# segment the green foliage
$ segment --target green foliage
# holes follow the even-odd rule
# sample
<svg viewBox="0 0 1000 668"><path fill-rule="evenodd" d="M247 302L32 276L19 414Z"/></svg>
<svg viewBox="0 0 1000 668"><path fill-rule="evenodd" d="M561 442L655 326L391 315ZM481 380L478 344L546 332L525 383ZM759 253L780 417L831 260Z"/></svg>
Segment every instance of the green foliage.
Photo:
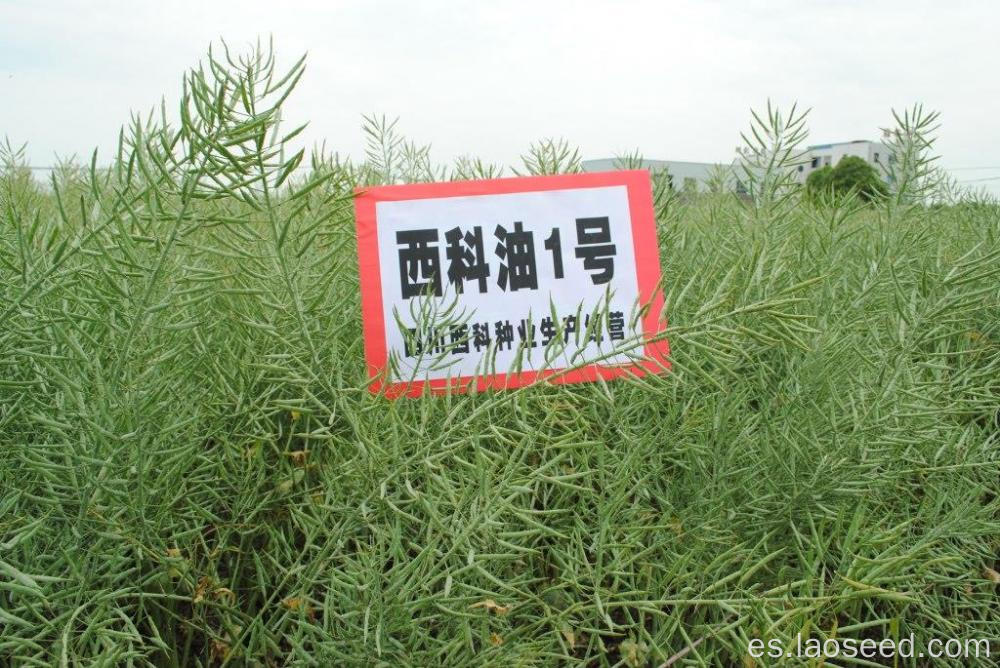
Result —
<svg viewBox="0 0 1000 668"><path fill-rule="evenodd" d="M934 166L937 159L931 152L938 126L939 113L926 111L919 103L901 113L893 110L895 128L889 133L888 146L891 158L888 164L888 179L892 187L888 206L891 211L934 198L943 174Z"/></svg>
<svg viewBox="0 0 1000 668"><path fill-rule="evenodd" d="M753 221L770 224L783 220L793 212L796 205L797 182L794 169L802 159L803 153L801 146L807 136L806 119L809 111L799 111L796 104L785 114L768 100L765 115L751 109L752 120L749 132L741 133L743 145L739 150L739 158L735 177L738 189L746 194L745 214Z"/></svg>
<svg viewBox="0 0 1000 668"><path fill-rule="evenodd" d="M872 201L885 196L888 191L885 183L874 167L858 156L845 156L838 161L835 167L827 165L809 175L806 182L807 196L816 201L825 197L842 198L851 194L857 195L864 201Z"/></svg>
<svg viewBox="0 0 1000 668"><path fill-rule="evenodd" d="M523 171L515 169L511 170L518 175L548 175L581 172L581 160L578 149L574 148L564 139L546 138L536 142L532 142L526 154L522 155Z"/></svg>
<svg viewBox="0 0 1000 668"><path fill-rule="evenodd" d="M0 663L17 665L658 665L682 660L701 665L741 665L750 637L846 637L991 638L1000 635L996 596L1000 527L1000 391L1000 210L991 201L937 207L798 206L783 190L791 125L769 114L780 148L774 161L748 164L755 201L717 195L672 201L658 213L673 372L632 381L393 401L366 392L351 194L357 184L428 178L425 151L405 145L385 119L367 120L370 158L360 165L316 152L307 170L278 113L304 65L279 73L267 48L243 57L214 56L186 77L178 127L156 117L133 119L109 168L63 168L46 188L27 177L17 149L0 152ZM533 174L576 168L574 153L561 143L542 143L524 160ZM470 159L455 166L456 175L492 174L495 168Z"/></svg>
<svg viewBox="0 0 1000 668"><path fill-rule="evenodd" d="M821 168L810 173L806 180L806 189L808 194L812 197L817 198L832 191L833 169L830 165L826 165Z"/></svg>

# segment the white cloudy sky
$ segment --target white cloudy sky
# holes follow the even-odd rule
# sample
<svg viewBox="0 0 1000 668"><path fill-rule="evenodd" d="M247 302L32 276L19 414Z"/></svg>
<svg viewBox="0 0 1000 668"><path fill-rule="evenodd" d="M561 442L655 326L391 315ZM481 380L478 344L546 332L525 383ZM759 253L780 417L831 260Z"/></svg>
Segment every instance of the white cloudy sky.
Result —
<svg viewBox="0 0 1000 668"><path fill-rule="evenodd" d="M400 127L411 140L433 143L433 157L442 162L467 153L511 165L534 138L559 135L579 146L584 157L606 157L638 147L647 157L700 161L729 161L751 110L771 99L783 107L795 101L810 109L810 143L877 137L877 128L891 122L890 110L920 102L942 113L938 149L945 167L994 167L954 172L961 180L1000 177L1000 47L997 42L1000 3L924 0L899 2L790 0L721 2L534 0L530 2L413 1L273 2L244 1L102 2L0 0L0 136L27 143L33 164L52 165L56 156L88 155L95 146L108 150L131 110L147 110L164 96L171 105L179 93L181 72L197 62L212 41L222 36L235 48L271 34L285 63L308 51L308 72L289 103L288 120L309 119L309 142L325 139L327 146L352 155L361 154L360 114L376 112L401 117ZM982 183L1000 189L1000 180Z"/></svg>

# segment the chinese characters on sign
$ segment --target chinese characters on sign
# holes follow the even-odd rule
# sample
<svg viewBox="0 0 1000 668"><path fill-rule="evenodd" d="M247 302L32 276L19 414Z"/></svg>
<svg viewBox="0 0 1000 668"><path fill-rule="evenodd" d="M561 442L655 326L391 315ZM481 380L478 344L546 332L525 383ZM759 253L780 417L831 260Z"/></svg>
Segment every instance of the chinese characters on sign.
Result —
<svg viewBox="0 0 1000 668"><path fill-rule="evenodd" d="M579 319L575 314L555 320L550 316L543 317L537 326L529 319L521 319L515 327L509 320L498 321L492 324L493 337L491 338L491 322L460 323L426 328L422 331L416 327L406 328L404 344L405 357L416 357L432 354L437 355L448 352L454 355L486 352L492 343L497 350L509 350L516 344L526 349L548 346L554 339L561 339L565 344L576 343L585 336L587 341L602 343L606 334L610 342L623 341L625 337L625 316L620 310L607 313L606 327L591 327L592 317L591 313L584 314L582 329L578 330L577 324ZM594 316L595 324L601 321L600 316Z"/></svg>
<svg viewBox="0 0 1000 668"><path fill-rule="evenodd" d="M432 229L396 231L402 299L428 294L442 297L441 264L438 230ZM522 221L515 221L511 232L498 223L494 232L497 242L494 253L499 262L496 284L501 291L538 290L538 280L533 231L524 231ZM456 226L444 233L448 283L452 284L456 293L463 294L465 281L475 281L480 293L487 293L487 280L490 276L490 266L484 259L482 226L476 226L466 230ZM576 218L577 245L575 254L595 285L607 283L614 277L614 258L617 247L611 241L609 217ZM559 228L554 226L543 247L552 253L553 279L565 279Z"/></svg>
<svg viewBox="0 0 1000 668"><path fill-rule="evenodd" d="M374 391L384 387L392 394L418 394L426 386L436 390L516 387L550 375L556 382L578 382L635 373L658 372L668 367L658 286L660 269L647 172L636 171L467 182L377 187L361 191L356 199L366 355Z"/></svg>

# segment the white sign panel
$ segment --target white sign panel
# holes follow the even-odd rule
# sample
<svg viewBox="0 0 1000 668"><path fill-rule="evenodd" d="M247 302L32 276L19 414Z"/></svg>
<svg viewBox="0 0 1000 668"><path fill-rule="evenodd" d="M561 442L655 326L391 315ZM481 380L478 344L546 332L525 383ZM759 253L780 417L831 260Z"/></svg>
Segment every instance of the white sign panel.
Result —
<svg viewBox="0 0 1000 668"><path fill-rule="evenodd" d="M418 394L426 385L432 389L506 388L524 385L546 376L567 383L657 369L665 367L665 341L648 342L662 330L655 295L660 272L647 172L616 172L612 173L370 188L357 197L359 242L366 352L374 389L388 388L392 394Z"/></svg>

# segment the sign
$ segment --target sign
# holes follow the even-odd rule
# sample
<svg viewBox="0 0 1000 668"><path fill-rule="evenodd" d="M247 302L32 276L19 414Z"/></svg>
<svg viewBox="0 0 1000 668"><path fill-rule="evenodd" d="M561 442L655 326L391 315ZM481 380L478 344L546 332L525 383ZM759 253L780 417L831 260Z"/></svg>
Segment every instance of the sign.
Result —
<svg viewBox="0 0 1000 668"><path fill-rule="evenodd" d="M551 382L570 383L662 372L669 368L667 343L663 335L661 277L649 174L644 170L455 182L382 186L358 189L355 198L365 351L372 391L394 396L432 391L517 388L547 377Z"/></svg>

